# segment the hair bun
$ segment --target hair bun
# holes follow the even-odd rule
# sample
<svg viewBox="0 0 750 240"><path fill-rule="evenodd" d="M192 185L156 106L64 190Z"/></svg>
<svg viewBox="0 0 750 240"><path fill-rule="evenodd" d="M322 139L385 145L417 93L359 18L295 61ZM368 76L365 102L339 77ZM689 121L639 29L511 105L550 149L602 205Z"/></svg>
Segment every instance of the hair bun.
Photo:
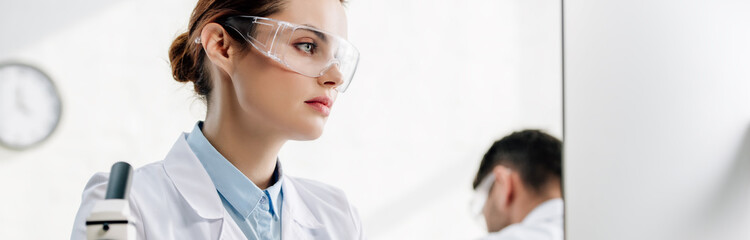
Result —
<svg viewBox="0 0 750 240"><path fill-rule="evenodd" d="M174 79L179 82L188 82L190 81L195 82L197 79L195 72L195 61L190 53L190 45L189 37L187 32L181 34L175 39L170 47L169 53L169 57L172 69L172 74Z"/></svg>

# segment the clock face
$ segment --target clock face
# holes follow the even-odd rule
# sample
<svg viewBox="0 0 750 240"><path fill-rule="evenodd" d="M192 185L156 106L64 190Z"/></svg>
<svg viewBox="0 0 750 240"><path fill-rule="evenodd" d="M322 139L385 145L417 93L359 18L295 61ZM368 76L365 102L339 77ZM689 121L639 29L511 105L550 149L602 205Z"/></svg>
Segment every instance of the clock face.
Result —
<svg viewBox="0 0 750 240"><path fill-rule="evenodd" d="M51 79L39 70L31 66L20 64L5 64L0 66L0 145L15 149L24 149L39 143L51 135L58 123L61 115L61 102L60 97Z"/></svg>

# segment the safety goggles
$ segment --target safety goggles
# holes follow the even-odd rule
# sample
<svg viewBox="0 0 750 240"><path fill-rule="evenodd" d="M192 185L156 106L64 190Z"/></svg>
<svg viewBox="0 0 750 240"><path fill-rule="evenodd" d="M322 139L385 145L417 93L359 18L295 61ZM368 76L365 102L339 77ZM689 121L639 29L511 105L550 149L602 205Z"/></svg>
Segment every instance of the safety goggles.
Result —
<svg viewBox="0 0 750 240"><path fill-rule="evenodd" d="M268 57L282 64L290 70L309 77L319 77L334 69L338 71L343 82L336 89L341 92L345 92L349 85L357 68L359 57L359 52L350 42L338 36L307 26L299 25L268 18L252 16L233 16L228 18L223 22L224 26L236 32L256 49Z"/></svg>
<svg viewBox="0 0 750 240"><path fill-rule="evenodd" d="M491 189L495 180L494 174L491 171L479 184L476 189L470 205L472 213L476 218L481 218L483 215L483 209L488 198Z"/></svg>

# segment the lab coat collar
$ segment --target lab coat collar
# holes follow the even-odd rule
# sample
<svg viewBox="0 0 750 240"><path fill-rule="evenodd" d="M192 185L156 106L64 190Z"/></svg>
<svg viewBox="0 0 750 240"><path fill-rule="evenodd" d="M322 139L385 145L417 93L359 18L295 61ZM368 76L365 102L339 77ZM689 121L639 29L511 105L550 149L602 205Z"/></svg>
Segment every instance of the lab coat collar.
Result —
<svg viewBox="0 0 750 240"><path fill-rule="evenodd" d="M206 219L219 219L224 217L224 207L212 181L200 162L190 148L186 140L187 134L182 133L164 160L164 167L167 174L179 192L198 215ZM305 236L304 232L297 228L317 229L325 226L314 216L295 186L295 179L291 178L284 174L280 174L283 178L281 191L284 197L282 209L282 233L289 233L293 235L285 235L292 238L283 237L286 239L298 239L294 236Z"/></svg>
<svg viewBox="0 0 750 240"><path fill-rule="evenodd" d="M282 183L282 189L281 189L284 199L282 210L282 232L290 232L286 230L292 227L290 219L298 224L306 228L319 228L323 227L319 220L315 217L309 208L299 194L300 193L295 187L295 179L289 177L283 174L284 181Z"/></svg>
<svg viewBox="0 0 750 240"><path fill-rule="evenodd" d="M249 218L253 211L266 211L261 209L261 199L266 196L267 190L274 217L278 218L279 193L281 186L281 169L277 158L276 165L272 180L273 184L266 189L261 189L249 179L220 153L216 149L208 140L202 132L203 122L199 121L195 125L191 133L188 134L186 140L191 150L196 156L206 171L213 182L221 197L244 218Z"/></svg>
<svg viewBox="0 0 750 240"><path fill-rule="evenodd" d="M545 221L549 219L553 219L558 218L563 215L564 208L564 204L562 198L555 198L546 201L540 204L525 217L523 221L525 223L531 223L541 221Z"/></svg>
<svg viewBox="0 0 750 240"><path fill-rule="evenodd" d="M186 140L187 134L183 133L179 137L166 157L164 161L164 166L166 173L172 181L178 191L198 215L206 219L218 219L224 217L224 209L219 196L210 177L198 159L190 148Z"/></svg>

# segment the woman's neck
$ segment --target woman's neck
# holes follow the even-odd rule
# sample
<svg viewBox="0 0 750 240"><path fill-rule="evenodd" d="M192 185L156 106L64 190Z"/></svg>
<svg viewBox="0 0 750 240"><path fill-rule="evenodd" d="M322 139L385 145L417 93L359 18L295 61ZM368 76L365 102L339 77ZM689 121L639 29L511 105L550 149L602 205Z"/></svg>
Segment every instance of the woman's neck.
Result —
<svg viewBox="0 0 750 240"><path fill-rule="evenodd" d="M257 129L247 128L248 124L242 124L238 122L236 117L232 117L220 118L222 117L211 118L207 117L203 125L202 132L215 149L257 186L261 189L265 189L274 183L272 178L276 165L278 153L286 140L279 138L275 138L264 132Z"/></svg>

